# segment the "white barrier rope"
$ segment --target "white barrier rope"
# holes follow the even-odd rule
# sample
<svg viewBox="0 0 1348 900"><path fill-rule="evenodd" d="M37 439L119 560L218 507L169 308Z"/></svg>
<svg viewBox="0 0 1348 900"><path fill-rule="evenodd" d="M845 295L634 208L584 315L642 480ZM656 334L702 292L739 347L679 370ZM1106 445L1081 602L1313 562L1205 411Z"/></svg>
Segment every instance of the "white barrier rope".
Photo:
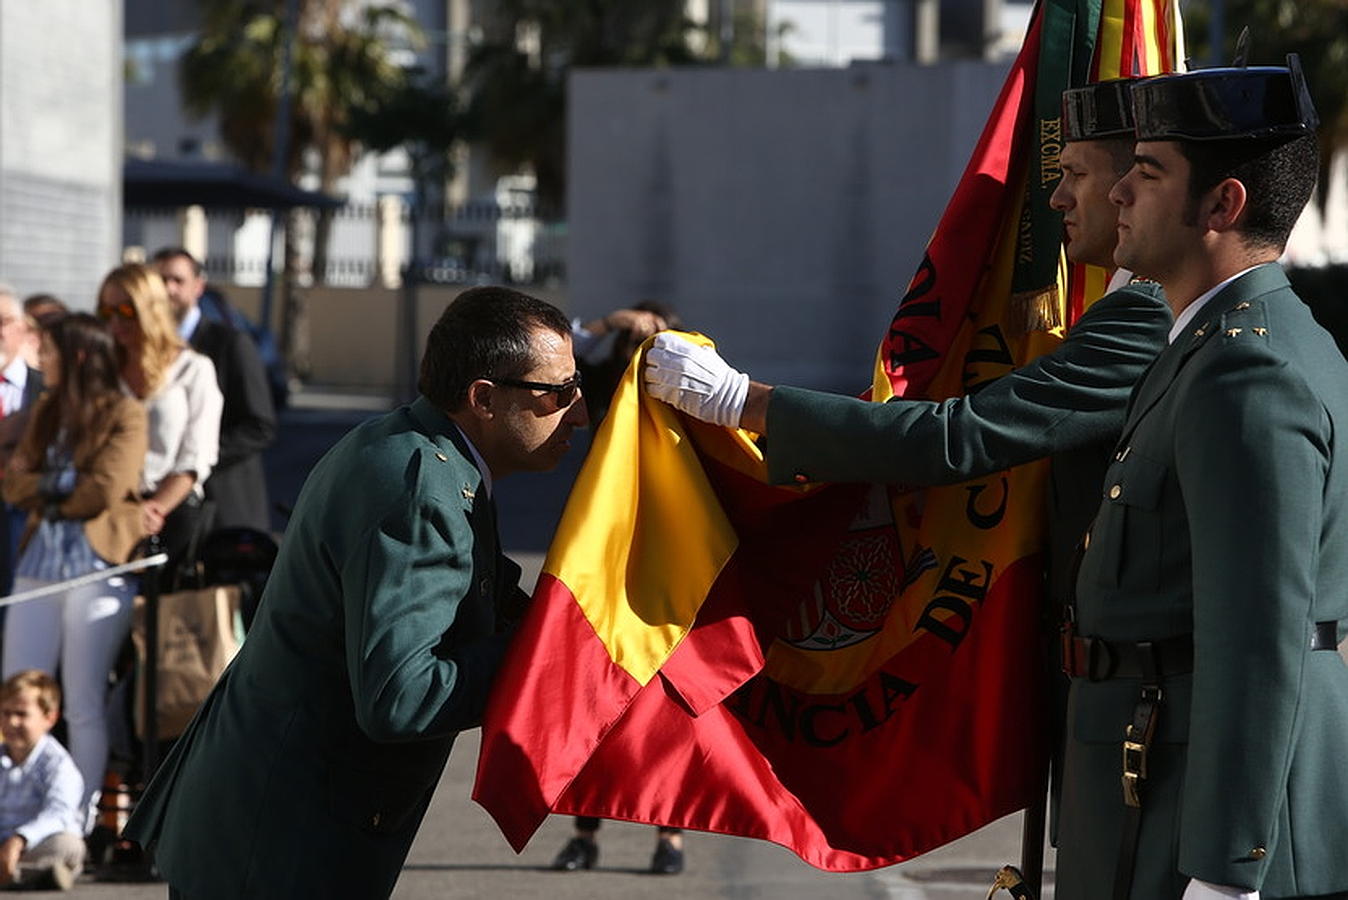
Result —
<svg viewBox="0 0 1348 900"><path fill-rule="evenodd" d="M72 588L101 581L124 574L130 574L149 568L161 566L168 561L168 554L160 553L116 566L94 571L85 575L8 596L0 599L0 608L64 592Z"/></svg>

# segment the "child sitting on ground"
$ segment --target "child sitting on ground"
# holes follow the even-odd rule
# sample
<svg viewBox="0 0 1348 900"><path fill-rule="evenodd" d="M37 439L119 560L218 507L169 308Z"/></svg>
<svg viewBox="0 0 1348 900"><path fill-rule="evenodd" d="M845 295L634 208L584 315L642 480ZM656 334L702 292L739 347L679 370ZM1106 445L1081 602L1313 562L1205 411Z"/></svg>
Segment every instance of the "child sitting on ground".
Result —
<svg viewBox="0 0 1348 900"><path fill-rule="evenodd" d="M50 675L33 669L18 672L0 684L0 822L0 887L37 888L69 890L82 866L85 852L82 809L83 779L66 749L49 733L59 717L60 687Z"/></svg>

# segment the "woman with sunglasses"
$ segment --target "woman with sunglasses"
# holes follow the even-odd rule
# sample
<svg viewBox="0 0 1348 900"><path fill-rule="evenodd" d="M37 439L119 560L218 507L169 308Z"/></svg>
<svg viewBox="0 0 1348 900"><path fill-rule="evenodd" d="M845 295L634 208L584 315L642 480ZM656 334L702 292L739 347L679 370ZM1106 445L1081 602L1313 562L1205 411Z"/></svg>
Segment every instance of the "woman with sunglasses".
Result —
<svg viewBox="0 0 1348 900"><path fill-rule="evenodd" d="M39 399L3 480L4 500L28 512L28 523L16 571L15 591L21 592L89 574L126 561L144 534L139 498L140 473L147 447L146 414L141 404L120 390L114 341L103 326L90 314L74 314L55 320L41 333L39 355L47 390ZM103 779L108 747L105 701L108 673L130 627L135 581L113 576L10 607L5 625L3 655L4 677L28 668L61 673L71 753L84 779L84 809Z"/></svg>
<svg viewBox="0 0 1348 900"><path fill-rule="evenodd" d="M177 331L164 282L153 268L134 263L121 265L106 276L98 293L98 314L107 324L117 346L123 387L147 405L149 445L141 485L143 501L141 505L145 533L159 536L162 548L177 561L188 548L201 522L202 485L217 460L223 400L210 359L190 349Z"/></svg>

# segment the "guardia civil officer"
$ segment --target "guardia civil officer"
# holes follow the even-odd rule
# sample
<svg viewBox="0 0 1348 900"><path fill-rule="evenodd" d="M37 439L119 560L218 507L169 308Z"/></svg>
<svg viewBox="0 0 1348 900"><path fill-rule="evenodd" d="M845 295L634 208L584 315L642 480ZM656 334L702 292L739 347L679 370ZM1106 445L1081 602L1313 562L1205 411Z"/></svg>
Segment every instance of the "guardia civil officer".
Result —
<svg viewBox="0 0 1348 900"><path fill-rule="evenodd" d="M1176 317L1170 343L1135 391L1080 567L1056 891L1058 900L1348 897L1348 766L1348 672L1335 649L1348 608L1348 447L1348 363L1291 289L1277 261L1316 180L1315 115L1295 56L1288 66L1214 69L1151 79L1133 88L1138 143L1133 167L1111 192L1119 208L1117 263L1162 283Z"/></svg>

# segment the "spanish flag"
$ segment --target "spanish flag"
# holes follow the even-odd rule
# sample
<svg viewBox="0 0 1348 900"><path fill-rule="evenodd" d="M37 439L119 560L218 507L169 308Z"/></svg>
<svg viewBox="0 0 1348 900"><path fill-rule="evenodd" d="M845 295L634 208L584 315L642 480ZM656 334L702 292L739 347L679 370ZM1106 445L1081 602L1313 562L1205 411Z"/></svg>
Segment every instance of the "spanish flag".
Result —
<svg viewBox="0 0 1348 900"><path fill-rule="evenodd" d="M627 372L568 502L524 624L509 653L488 707L474 795L519 851L549 813L588 815L755 837L779 843L820 869L850 871L893 864L962 836L1042 797L1046 748L1039 616L1045 468L1039 463L960 485L917 491L882 485L770 487L754 436L693 422L640 391L640 354ZM1064 265L1058 220L1046 203L1058 178L1060 92L1088 80L1170 70L1179 18L1169 0L1042 0L974 153L877 353L869 398L957 396L1053 347L1067 323L1104 289L1103 274Z"/></svg>

